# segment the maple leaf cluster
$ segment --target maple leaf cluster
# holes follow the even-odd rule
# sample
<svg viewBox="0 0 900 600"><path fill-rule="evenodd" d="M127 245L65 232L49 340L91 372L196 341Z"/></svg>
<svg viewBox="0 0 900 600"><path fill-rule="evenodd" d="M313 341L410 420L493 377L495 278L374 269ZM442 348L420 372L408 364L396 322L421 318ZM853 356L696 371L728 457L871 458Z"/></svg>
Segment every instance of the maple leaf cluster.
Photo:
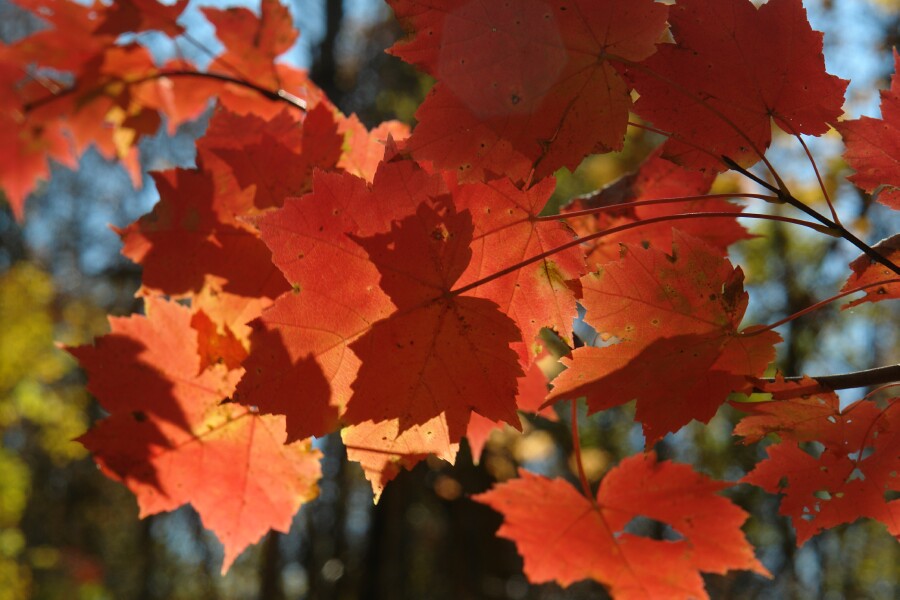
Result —
<svg viewBox="0 0 900 600"><path fill-rule="evenodd" d="M893 398L881 407L866 400L857 401L842 409L837 395L832 392L818 392L814 381L805 378L794 382L777 381L769 388L776 402L740 407L750 415L737 424L734 433L743 437L745 443L756 441L771 433L781 438L778 443L767 448L768 457L741 480L775 493L784 493L780 513L790 516L796 530L798 544L802 544L821 531L862 517L882 521L893 536L900 537L900 501L896 497L900 484L897 468L900 445L900 422L897 399ZM821 444L819 449L810 442Z"/></svg>
<svg viewBox="0 0 900 600"><path fill-rule="evenodd" d="M91 345L70 349L87 373L90 390L110 415L81 438L105 473L130 487L144 516L191 503L226 547L224 568L269 529L286 530L300 505L316 496L319 454L310 440L339 430L351 461L359 462L377 497L391 478L432 454L452 462L464 437L479 451L490 431L505 424L520 429L520 412L545 411L555 401L586 397L589 413L634 401L648 446L693 420L708 422L731 394L769 391L772 402L739 405L749 414L734 431L748 443L776 433L781 440L743 481L785 495L781 511L793 516L800 544L820 530L864 516L880 520L898 537L898 447L895 402L881 408L865 400L841 411L836 396L809 379L802 384L762 381L781 338L767 326L741 326L748 303L741 270L727 259L728 246L751 236L737 222L742 208L709 191L717 173L765 161L773 124L789 134L821 135L834 125L846 140L855 183L895 210L900 182L900 76L882 96L883 118L838 122L847 82L825 72L821 34L811 29L800 0L771 0L758 9L747 0L679 0L673 7L649 0L532 0L480 3L451 0L388 0L409 36L388 51L438 80L417 113L415 129L390 121L368 131L355 116L342 115L302 71L276 61L297 39L287 9L275 0L263 0L259 14L243 8L202 10L225 48L204 71L181 59L159 66L139 42L119 43L121 33L155 30L177 39L185 0L169 6L146 0L87 5L58 1L16 0L51 26L1 50L0 180L17 217L51 159L70 166L89 144L138 173L137 141L165 123L172 129L216 105L207 132L197 143L196 167L153 173L161 199L152 212L120 231L125 255L142 266L145 315L110 319L112 332ZM739 529L748 515L717 493L730 486L649 453L626 459L606 475L596 493L527 473L474 498L505 515L499 535L515 541L532 582L597 579L618 598L706 597L700 573L744 569L767 574ZM636 172L550 216L543 215L559 167L575 168L586 155L622 149L631 112L668 139ZM896 236L855 260L844 292L867 291L852 304L898 297ZM573 349L551 388L538 364L547 330L574 348L578 305L603 343ZM675 542L649 540L623 530L636 515L667 522L681 537ZM818 457L801 447L812 440L825 445ZM786 189L772 187L780 201L793 200Z"/></svg>

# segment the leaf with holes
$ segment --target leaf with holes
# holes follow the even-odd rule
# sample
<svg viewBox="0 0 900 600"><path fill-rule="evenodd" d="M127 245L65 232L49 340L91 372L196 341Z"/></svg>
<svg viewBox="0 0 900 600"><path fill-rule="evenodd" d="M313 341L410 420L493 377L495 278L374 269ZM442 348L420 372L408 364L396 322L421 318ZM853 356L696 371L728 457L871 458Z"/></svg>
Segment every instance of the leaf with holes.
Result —
<svg viewBox="0 0 900 600"><path fill-rule="evenodd" d="M797 533L797 542L800 546L821 531L862 518L880 520L892 535L900 537L900 452L900 403L895 397L883 408L868 400L860 400L841 410L837 396L833 393L801 395L791 394L791 387L798 391L814 382L807 380L795 383L787 383L775 388L776 394L785 399L753 405L739 405L740 410L752 413L737 424L735 434L745 436L745 441L754 441L769 433L776 433L782 441L765 449L768 456L741 480L782 496L780 513L791 518ZM821 453L800 443L814 441L822 445Z"/></svg>
<svg viewBox="0 0 900 600"><path fill-rule="evenodd" d="M675 230L672 256L657 249L626 245L622 259L582 278L586 319L604 339L618 342L601 347L576 348L571 358L562 360L568 367L556 380L548 401L586 396L591 411L603 410L637 398L636 418L643 424L648 444L688 423L692 418L706 423L731 392L750 390L750 378L760 376L774 357L774 345L781 340L775 332L738 331L749 298L743 288L743 272L701 241Z"/></svg>
<svg viewBox="0 0 900 600"><path fill-rule="evenodd" d="M658 461L652 453L626 458L602 479L595 501L584 496L565 480L552 480L520 470L520 478L508 481L472 498L502 513L505 520L497 534L514 542L524 561L524 572L532 583L557 582L565 587L583 579L593 579L604 584L616 599L677 598L708 598L700 572L723 573L733 569L744 569L767 575L767 571L756 559L740 528L748 514L719 495L730 484L712 480L685 465ZM646 517L670 525L678 539L674 541L652 539L631 533L627 527L637 517Z"/></svg>
<svg viewBox="0 0 900 600"><path fill-rule="evenodd" d="M743 208L722 199L696 198L678 203L647 204L640 206L618 206L626 203L669 198L699 196L708 193L714 178L713 174L685 169L661 157L661 148L654 151L639 167L637 171L625 175L589 197L577 198L562 209L561 213L569 225L582 237L611 229L641 222L640 226L594 239L583 245L588 265L593 268L620 259L620 244L644 244L666 251L672 247L673 228L702 240L724 255L731 244L752 237L736 219L718 219L714 227L706 219L665 220L666 217L682 213L717 212L739 213ZM566 216L569 212L608 207L602 212L577 216ZM652 219L663 219L658 223Z"/></svg>
<svg viewBox="0 0 900 600"><path fill-rule="evenodd" d="M538 216L555 188L554 180L549 178L524 191L519 190L507 178L480 184L463 185L458 188L454 198L457 209L470 212L475 227L471 261L457 283L458 288L499 272L511 265L573 242L573 232L565 225L555 220L540 220ZM579 278L586 272L583 253L575 245L471 290L471 295L492 300L515 321L521 331L524 344L519 350L524 364L528 364L540 351L539 332L544 327L552 328L564 341L572 342L572 324L577 315L576 300L580 295Z"/></svg>
<svg viewBox="0 0 900 600"><path fill-rule="evenodd" d="M900 298L900 276L884 265L871 259L868 255L862 254L850 263L852 273L841 290L843 292L866 286L865 295L846 304L841 308L846 309L867 302L877 302L885 300ZM873 246L874 250L895 264L900 264L900 233L881 241Z"/></svg>

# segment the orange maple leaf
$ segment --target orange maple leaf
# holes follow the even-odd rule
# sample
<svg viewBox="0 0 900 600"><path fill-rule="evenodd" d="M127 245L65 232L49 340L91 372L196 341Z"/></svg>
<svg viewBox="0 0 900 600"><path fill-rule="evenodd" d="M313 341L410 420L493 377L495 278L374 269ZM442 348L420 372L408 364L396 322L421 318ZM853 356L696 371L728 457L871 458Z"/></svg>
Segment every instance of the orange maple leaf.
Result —
<svg viewBox="0 0 900 600"><path fill-rule="evenodd" d="M602 479L595 501L586 497L564 480L552 480L520 470L520 478L511 480L472 498L502 513L504 521L497 534L514 542L523 558L525 574L533 584L555 581L564 586L585 579L593 579L603 583L617 600L657 598L708 598L699 572L724 573L732 569L746 569L768 576L768 571L754 558L752 549L740 529L748 514L717 493L731 485L712 480L685 465L658 461L651 452L626 458ZM630 533L626 527L639 515L671 525L678 537L676 541L651 539Z"/></svg>

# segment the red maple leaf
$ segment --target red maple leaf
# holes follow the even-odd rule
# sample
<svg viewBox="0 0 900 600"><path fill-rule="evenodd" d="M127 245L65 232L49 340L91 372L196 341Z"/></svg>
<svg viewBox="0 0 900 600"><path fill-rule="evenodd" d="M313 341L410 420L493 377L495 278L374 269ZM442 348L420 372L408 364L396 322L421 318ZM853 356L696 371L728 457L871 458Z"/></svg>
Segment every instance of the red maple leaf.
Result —
<svg viewBox="0 0 900 600"><path fill-rule="evenodd" d="M47 22L50 26L24 38L13 44L11 51L23 65L31 63L61 71L78 71L86 64L115 43L116 34L102 34L96 30L101 26L106 11L111 10L98 2L90 4L77 3L66 0L16 0L16 4L28 10Z"/></svg>
<svg viewBox="0 0 900 600"><path fill-rule="evenodd" d="M468 186L448 186L442 174L428 174L410 161L383 163L371 187L353 176L318 175L312 194L288 202L283 209L259 222L275 261L297 292L284 295L263 316L257 336L278 348L251 354L246 365L248 373L238 390L246 402L289 416L289 431L308 433L309 412L343 410L353 394L354 398L344 418L349 423L401 419L398 431L427 422L445 411L450 443L457 443L465 431L471 410L516 424L514 397L517 366L506 359L519 330L489 300L452 292L462 288L459 277L470 265L471 215L447 203L470 192ZM311 355L320 363L329 386L330 397L297 396L303 380L291 365ZM453 254L431 254L430 243L447 243ZM496 189L480 186L488 206ZM497 209L514 210L509 198L502 198ZM536 235L530 223L520 234L525 238ZM421 223L434 221L432 230L425 231ZM528 221L531 208L517 220ZM488 335L488 343L473 336ZM397 243L407 251L398 254ZM527 200L528 194L514 190Z"/></svg>
<svg viewBox="0 0 900 600"><path fill-rule="evenodd" d="M153 317L109 317L111 333L97 339L94 344L67 349L89 374L87 389L112 413L151 412L159 418L180 426L186 426L195 420L210 406L216 405L231 394L236 378L232 375L224 377L222 370L201 370L201 358L197 351L197 332L191 328L191 315L189 309L151 297L145 299L147 310Z"/></svg>
<svg viewBox="0 0 900 600"><path fill-rule="evenodd" d="M0 50L0 90L3 98L0 102L0 175L7 198L17 218L23 218L25 200L38 180L49 175L49 158L75 169L77 154L94 141L104 157L125 159L134 182L139 186L140 176L135 154L114 143L114 132L119 131L126 137L154 126L141 109L133 106L123 109L122 104L131 105L120 90L114 92L109 89L98 92L109 78L100 72L106 57L132 55L131 48L111 46L115 38L106 36L91 37L98 8L51 2L25 2L23 6L39 13L53 24L66 30L46 29ZM86 106L81 94L64 94L51 106L39 106L30 110L31 103L52 95L66 86L56 79L59 75L28 75L33 69L47 67L60 71L76 70L94 95ZM83 44L74 40L86 38ZM68 118L67 122L60 121L63 116Z"/></svg>
<svg viewBox="0 0 900 600"><path fill-rule="evenodd" d="M618 343L601 347L582 347L573 351L572 358L562 360L569 368L555 379L549 401L586 395L589 408L594 412L637 399L636 417L643 425L648 444L694 419L707 423L730 392L750 389L749 377L759 377L774 357L774 346L781 338L770 330L755 335L751 330L737 331L748 302L741 270L700 241L675 231L672 256L653 248L626 246L621 261L604 265L600 271L582 278L586 319L606 341L614 337Z"/></svg>
<svg viewBox="0 0 900 600"><path fill-rule="evenodd" d="M256 90L247 88L246 86L228 82L219 87L218 98L222 105L239 114L254 114L266 119L270 119L283 111L285 104L281 101L275 102L270 95L263 96ZM272 68L282 85L276 89L280 98L290 99L294 103L298 101L306 104L307 108L311 108L320 103L331 105L322 91L310 80L306 71L283 63L276 63ZM226 71L227 76L236 77L232 72ZM273 89L263 86L267 90ZM244 78L238 77L242 82Z"/></svg>
<svg viewBox="0 0 900 600"><path fill-rule="evenodd" d="M442 415L420 425L414 425L400 433L398 419L377 423L371 421L346 427L341 432L349 460L360 463L365 476L372 486L376 503L386 484L397 476L402 469L411 469L430 454L454 464L459 447L458 440L450 441L446 417ZM518 411L538 412L547 419L556 420L556 415L552 408L538 409L547 393L547 378L537 364L533 363L531 369L523 376L518 378L518 394L516 400ZM504 421L494 421L473 412L466 431L473 459L477 463L484 445L492 431L505 426Z"/></svg>
<svg viewBox="0 0 900 600"><path fill-rule="evenodd" d="M201 369L197 331L192 328L189 308L155 298L146 298L147 317L111 319L112 333L97 340L96 345L69 349L89 374L89 388L111 415L80 439L107 475L122 482L136 495L142 516L172 510L190 501L206 526L214 531L225 547L223 573L246 546L258 540L269 528L286 532L299 505L316 497L320 453L311 449L308 441L285 445L284 418L262 417L243 406L219 403L229 396L240 373L218 363ZM198 489L197 481L210 482Z"/></svg>
<svg viewBox="0 0 900 600"><path fill-rule="evenodd" d="M335 168L341 152L341 139L329 108L317 104L300 124L286 110L267 120L254 115L239 115L221 108L214 115L207 133L198 143L198 169L170 171L155 175L161 199L152 213L120 232L125 243L123 253L144 266L143 291L201 295L199 305L221 325L227 326L243 337L250 333L241 327L254 318L280 294L289 287L271 261L271 253L248 218L257 216L267 208L280 206L286 196L302 194L311 188L313 168Z"/></svg>
<svg viewBox="0 0 900 600"><path fill-rule="evenodd" d="M188 0L178 0L172 5L162 4L155 0L119 0L110 6L101 25L97 28L96 33L118 35L125 33L135 33L153 30L162 31L170 37L174 38L184 33L184 28L176 22L179 17L188 4Z"/></svg>
<svg viewBox="0 0 900 600"><path fill-rule="evenodd" d="M819 441L833 448L843 448L846 453L854 452L872 432L870 428L871 422L878 414L878 409L873 402L857 404L852 412L841 411L839 398L835 392L810 391L820 387L816 381L808 377L785 381L779 373L774 382L757 380L756 387L771 395L774 401L752 402L733 402L733 406L748 415L741 418L734 428L734 434L742 437L745 444L759 441L770 434L776 434L782 438L800 442Z"/></svg>
<svg viewBox="0 0 900 600"><path fill-rule="evenodd" d="M894 50L895 70L890 90L881 91L881 119L868 117L837 123L835 126L842 136L846 145L844 157L848 164L857 172L848 179L867 192L875 194L876 200L896 210L900 210L900 53Z"/></svg>
<svg viewBox="0 0 900 600"><path fill-rule="evenodd" d="M222 9L206 7L202 9L205 16L216 27L216 34L225 47L225 52L214 60L213 68L230 74L244 81L252 82L272 91L284 88L281 75L275 67L275 59L291 48L298 36L288 9L277 0L262 0L259 17L250 10L241 6Z"/></svg>
<svg viewBox="0 0 900 600"><path fill-rule="evenodd" d="M662 44L655 55L629 71L640 96L634 111L673 136L665 144L663 156L688 167L723 170L722 155L748 167L759 160L771 141L771 122L791 134L822 135L841 114L846 81L826 73L822 51L822 34L812 30L800 0L771 0L757 9L749 0L682 0L671 8L669 20L676 44Z"/></svg>
<svg viewBox="0 0 900 600"><path fill-rule="evenodd" d="M637 62L652 54L665 26L667 6L647 0L580 0L550 4L541 0L478 3L455 0L390 0L398 19L414 37L394 46L389 52L437 77L438 82L415 115L419 122L406 146L416 158L433 161L441 168L458 171L462 181L484 180L486 173L505 174L515 181L526 180L534 169L534 180L542 179L563 165L573 170L586 154L622 148L631 99L628 86L606 56L611 53Z"/></svg>
<svg viewBox="0 0 900 600"><path fill-rule="evenodd" d="M171 132L180 124L199 115L216 95L224 105L239 112L273 118L285 107L282 99L311 108L325 101L322 92L310 82L303 71L273 61L291 45L297 36L286 8L275 0L265 0L259 19L249 9L205 9L227 49L214 61L210 78L186 61L176 60L159 69L147 48L136 43L117 44L118 35L127 29L160 29L172 36L182 32L176 21L185 4L163 5L150 0L143 0L88 6L56 0L22 0L23 6L50 22L52 27L29 36L0 51L0 86L4 93L4 114L0 115L0 143L17 156L8 156L0 170L14 212L21 218L25 196L33 189L37 179L46 175L48 157L72 165L77 155L93 144L105 158L119 160L127 169L136 188L142 183L136 144L142 136L155 133L165 114ZM330 132L335 140L315 139L308 150L318 146L320 154L307 153L310 166L327 154L341 151L338 133ZM265 143L254 151L263 154L273 148ZM287 184L294 184L304 169L299 168ZM78 83L71 85L65 80L70 77ZM65 135L74 143L65 144Z"/></svg>
<svg viewBox="0 0 900 600"><path fill-rule="evenodd" d="M171 135L175 134L179 126L200 117L209 107L211 99L224 89L223 82L208 78L184 76L161 76L142 82L135 93L143 104L154 107L166 116L167 131ZM188 74L194 72L200 72L193 63L180 59L174 59L165 63L159 70L170 73L175 72Z"/></svg>
<svg viewBox="0 0 900 600"><path fill-rule="evenodd" d="M900 276L882 264L873 260L868 256L863 254L850 263L850 267L853 272L843 287L842 292L865 286L871 286L866 289L863 297L852 301L841 307L846 309L865 302L876 302L884 300L900 298ZM876 243L872 248L894 264L900 263L900 233ZM891 283L877 284L883 281L885 282L895 280Z"/></svg>
<svg viewBox="0 0 900 600"><path fill-rule="evenodd" d="M402 141L409 136L409 127L405 124L398 121L386 121L369 131L354 113L349 116L339 118L339 130L344 136L343 151L338 163L338 167L351 174L371 182L374 178L377 168L385 154L388 139L392 138L396 142Z"/></svg>
<svg viewBox="0 0 900 600"><path fill-rule="evenodd" d="M346 427L341 430L342 439L347 451L348 460L358 462L362 468L365 476L372 486L375 502L378 501L386 484L393 479L404 469L410 469L430 455L436 456L451 463L455 461L459 446L458 439L454 441L449 435L450 431L446 417L442 415L433 418L420 425L413 425L404 430L400 430L398 418L377 423L370 421Z"/></svg>
<svg viewBox="0 0 900 600"><path fill-rule="evenodd" d="M136 144L143 135L155 133L162 120L154 104L144 104L147 94L143 89L159 72L149 51L136 43L117 45L110 44L96 49L94 54L72 74L78 78L79 85L61 90L67 86L41 81L45 87L39 95L28 91L21 96L20 111L32 119L54 124L63 119L65 129L72 139L75 150L80 153L93 145L106 159L123 161L136 187L141 186L140 166L137 160Z"/></svg>
<svg viewBox="0 0 900 600"><path fill-rule="evenodd" d="M524 561L524 573L533 584L554 581L566 586L583 579L593 579L605 584L616 599L679 598L708 598L699 572L724 573L732 569L744 569L767 575L767 570L754 558L752 549L740 529L748 514L717 493L731 484L712 480L685 465L658 461L652 453L628 457L604 477L594 501L584 496L565 480L551 480L520 470L520 478L508 481L472 498L501 512L505 520L497 534L514 542ZM639 515L670 525L679 537L678 541L656 540L629 533L626 526Z"/></svg>
<svg viewBox="0 0 900 600"><path fill-rule="evenodd" d="M37 180L45 178L50 174L49 157L70 168L74 169L77 165L76 155L71 143L65 136L59 124L55 123L46 124L30 120L24 117L18 118L5 114L0 114L0 179L3 183L3 191L17 219L22 220L24 216L24 207L27 196L33 190Z"/></svg>
<svg viewBox="0 0 900 600"><path fill-rule="evenodd" d="M254 348L246 364L247 372L239 387L239 395L249 404L259 406L262 411L287 415L290 439L326 434L331 429L317 429L323 424L335 425L337 414L350 399L350 387L359 366L359 359L348 349L348 344L375 322L388 316L395 306L380 288L378 271L362 248L348 237L348 233L362 235L389 230L391 221L409 210L414 210L419 197L445 193L443 182L408 163L383 164L372 188L357 177L319 172L314 177L313 192L302 197L289 199L281 210L260 220L262 237L272 251L273 260L297 292L280 297L256 325ZM320 366L327 385L307 390L306 381L309 356ZM408 189L408 194L395 195L391 190Z"/></svg>
<svg viewBox="0 0 900 600"><path fill-rule="evenodd" d="M17 216L21 218L25 199L38 180L50 172L46 161L51 158L74 168L76 156L92 143L106 158L122 160L136 186L140 186L140 169L133 145L143 134L154 131L160 122L156 110L146 109L134 96L128 83L139 80L155 70L149 52L133 44L114 46L115 37L95 34L96 21L105 8L99 6L89 7L53 2L25 2L24 6L48 20L57 29L46 29L24 38L0 52L0 83L3 93L0 135L3 163L0 171L9 200ZM80 86L63 92L67 85L57 80L73 74L78 78ZM33 69L44 70L53 69L52 74L35 76L30 74ZM49 97L53 102L43 103Z"/></svg>
<svg viewBox="0 0 900 600"><path fill-rule="evenodd" d="M540 365L545 359L554 363L555 359L548 355L544 356L533 361L524 375L518 378L518 392L516 400L517 409L522 412L529 413L534 413L548 420L557 421L558 417L553 407L548 406L541 408L548 391L548 379ZM470 448L473 462L477 465L485 445L493 432L505 426L505 422L493 421L473 412L466 431L466 435Z"/></svg>
<svg viewBox="0 0 900 600"><path fill-rule="evenodd" d="M232 207L251 205L252 189L242 193L229 177L203 170L176 170L153 174L161 199L152 212L120 232L124 242L123 254L144 266L143 284L145 292L159 292L176 295L199 291L212 279L222 280L220 289L237 295L274 298L288 287L271 263L270 253L252 226L236 221Z"/></svg>
<svg viewBox="0 0 900 600"><path fill-rule="evenodd" d="M555 188L555 180L547 178L525 192L517 188L506 178L480 184L459 186L454 198L457 209L470 211L475 226L472 260L456 286L461 287L498 272L524 259L541 254L570 242L575 238L570 228L556 220L541 221L537 218ZM470 294L495 301L506 314L513 318L521 331L524 344L520 351L526 366L541 351L537 338L542 328L549 327L569 343L572 339L572 324L577 315L576 299L580 293L578 280L586 270L582 252L576 247L572 247L473 289Z"/></svg>
<svg viewBox="0 0 900 600"><path fill-rule="evenodd" d="M253 115L239 116L223 110L221 124L217 123L213 137L205 136L198 144L198 150L207 160L213 154L228 166L242 190L254 185L255 192L253 203L257 209L280 207L288 196L299 196L311 190L313 169L335 169L342 154L343 135L339 133L338 125L330 108L323 104L318 104L307 112L301 126L293 117L296 111L284 110L275 117L267 120ZM235 135L236 130L242 133Z"/></svg>
<svg viewBox="0 0 900 600"><path fill-rule="evenodd" d="M446 417L450 440L457 441L464 435L471 412L519 426L515 409L516 379L521 373L517 356L509 347L522 336L514 322L489 300L450 292L470 262L474 228L469 211L457 211L452 203L438 199L432 203L420 203L415 213L392 225L391 232L355 239L365 250L380 273L380 285L397 308L393 314L373 324L349 346L362 362L352 387L353 393L344 416L350 423L399 419L400 431L442 415Z"/></svg>
<svg viewBox="0 0 900 600"><path fill-rule="evenodd" d="M209 408L201 417L186 428L161 421L153 415L114 414L79 439L91 452L105 474L127 486L136 496L142 517L175 509L189 502L199 514L204 525L214 532L225 548L222 572L226 572L240 553L270 530L288 532L294 515L303 503L310 501L318 495L317 481L320 477L319 452L312 449L309 440L285 444L286 433L283 417L261 416L239 405L226 404ZM209 482L200 487L196 482Z"/></svg>
<svg viewBox="0 0 900 600"><path fill-rule="evenodd" d="M661 148L657 148L640 166L636 172L625 175L596 193L573 201L562 210L566 222L582 237L605 230L650 219L684 213L723 211L738 213L743 209L739 206L719 199L700 198L676 203L654 204L633 207L627 206L598 213L571 217L565 215L571 212L602 207L614 207L625 203L667 198L698 196L708 193L715 174L685 169L661 157ZM588 264L594 267L620 259L620 244L644 244L666 251L671 248L673 227L687 234L702 240L725 255L729 246L737 241L752 237L737 220L720 220L714 228L701 219L665 221L644 225L591 240L583 246Z"/></svg>
<svg viewBox="0 0 900 600"><path fill-rule="evenodd" d="M768 456L741 480L761 487L769 492L783 494L780 513L791 517L797 533L797 544L801 545L822 530L863 518L872 518L885 523L891 534L900 538L900 500L895 498L900 489L900 412L898 399L891 399L883 409L865 398L841 410L838 397L833 393L800 394L803 388L815 384L811 379L767 386L781 399L771 402L735 405L741 410L752 413L737 424L735 434L745 436L745 442L757 441L770 432L777 434L782 440L766 449ZM820 453L803 449L799 443L817 441L825 447Z"/></svg>
<svg viewBox="0 0 900 600"><path fill-rule="evenodd" d="M127 30L159 29L174 37L185 1L138 0L85 6L54 0L21 0L52 27L0 50L0 159L15 213L51 157L70 162L90 144L138 174L136 142L167 118L172 127L201 112L217 92L223 104L199 148L198 168L157 174L162 199L153 214L126 230L126 252L145 264L144 292L190 296L191 307L148 297L148 316L112 320L112 334L72 351L90 373L90 388L112 414L82 438L106 473L132 488L145 515L192 503L226 545L225 569L242 549L270 528L285 529L300 504L314 496L318 454L298 438L340 427L351 460L360 462L377 495L388 479L431 454L453 461L464 433L477 453L491 427L518 422L516 409L537 408L547 384L531 362L537 332L546 325L567 338L583 286L587 319L612 346L578 349L550 398L586 393L592 411L635 399L649 442L693 419L708 420L728 391L746 391L772 358L776 333L739 327L747 304L742 273L723 258L728 243L747 234L732 221L716 229L697 219L675 233L666 221L621 233L592 248L598 273L582 278L584 259L574 246L570 229L538 215L555 185L548 175L592 152L620 146L631 101L627 70L641 88L641 113L673 132L664 152L706 172L687 173L654 154L641 170L590 200L602 203L705 192L723 153L749 165L766 150L772 120L789 132L819 134L835 116L846 84L823 71L820 35L809 28L800 0L772 0L758 11L746 0L681 0L672 10L674 41L653 57L669 7L652 0L523 0L517 4L444 0L393 0L414 37L394 50L439 78L413 138L404 145L421 164L399 159L390 136L407 132L394 122L367 132L357 119L339 116L302 71L274 62L296 39L286 7L264 0L259 17L247 9L206 10L226 48L206 79L181 60L159 69L146 46L117 40ZM713 494L726 486L646 455L626 460L603 481L596 499L581 497L567 486L528 475L477 498L506 511L505 534L522 547L529 575L539 581L598 578L623 597L704 596L699 572L741 567L762 571L737 530L745 515ZM862 515L879 519L900 537L896 399L884 405L858 403L842 412L833 393L796 398L799 391L781 381L766 388L785 401L755 405L735 431L751 441L776 433L782 440L745 480L786 494L781 511L797 519L799 540ZM896 74L879 119L842 125L857 183L895 209L899 202L893 133L900 109ZM705 199L690 203L633 207L577 225L584 233L718 206ZM859 302L898 296L889 271L862 256L844 290L878 281ZM681 539L665 542L637 537L627 524L638 515L666 521ZM895 260L897 235L875 248ZM825 448L821 454L799 445L815 441Z"/></svg>

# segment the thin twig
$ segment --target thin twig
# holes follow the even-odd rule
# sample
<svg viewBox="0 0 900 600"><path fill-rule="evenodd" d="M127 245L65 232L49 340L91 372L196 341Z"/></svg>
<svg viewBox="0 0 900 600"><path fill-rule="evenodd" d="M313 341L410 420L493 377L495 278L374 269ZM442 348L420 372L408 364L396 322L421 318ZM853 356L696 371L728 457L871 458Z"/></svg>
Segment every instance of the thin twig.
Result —
<svg viewBox="0 0 900 600"><path fill-rule="evenodd" d="M793 127L791 127L789 123L785 122L791 130L794 136L801 145L811 165L824 198L830 210L834 222L839 225L842 225L841 221L828 192L815 160L808 146L803 139L801 135L793 131Z"/></svg>
<svg viewBox="0 0 900 600"><path fill-rule="evenodd" d="M660 129L644 123L640 123L630 120L626 123L630 126L646 130L664 137L673 139L683 144L691 147L695 150L709 156L718 161L722 160L721 156L717 155L711 151L677 134Z"/></svg>
<svg viewBox="0 0 900 600"><path fill-rule="evenodd" d="M660 204L687 202L708 199L720 199L743 198L760 199L770 201L779 200L776 196L748 193L735 193L731 194L708 194L633 201L607 205L576 211L535 217L534 221L548 221L590 215L612 210Z"/></svg>
<svg viewBox="0 0 900 600"><path fill-rule="evenodd" d="M872 260L886 267L894 273L900 276L900 267L858 238L850 231L842 225L833 221L794 197L786 188L778 189L757 177L728 157L723 157L733 169L750 178L779 196L782 201L805 213L825 225L827 229L826 233L835 237L840 237L848 241L860 250Z"/></svg>
<svg viewBox="0 0 900 600"><path fill-rule="evenodd" d="M578 473L584 495L593 503L597 502L594 497L584 469L580 444L580 436L578 422L577 400L571 399L571 425L573 445L573 451L575 456Z"/></svg>
<svg viewBox="0 0 900 600"><path fill-rule="evenodd" d="M633 61L617 55L605 54L600 57L612 61L616 61L628 67L642 72L668 85L675 90L706 109L724 123L746 142L748 146L759 158L769 171L780 187L784 188L784 184L778 172L765 156L765 154L743 130L739 127L726 115L710 104L704 98L699 98L689 90L677 82L651 69L639 62Z"/></svg>
<svg viewBox="0 0 900 600"><path fill-rule="evenodd" d="M127 85L136 85L163 78L191 77L215 80L224 83L228 83L254 91L268 100L275 102L283 102L306 113L307 105L305 101L284 90L271 90L248 81L220 73L188 70L161 70L150 75L131 81L121 80ZM23 111L27 113L65 97L77 93L81 88L77 85L61 90L58 94L48 95L23 105ZM109 82L95 88L91 92L102 90Z"/></svg>
<svg viewBox="0 0 900 600"><path fill-rule="evenodd" d="M900 283L900 279L890 279L888 280L878 281L851 289L832 296L809 306L784 318L765 326L753 329L741 334L744 337L751 337L776 328L816 310L830 303L847 296L867 289L884 285L896 283Z"/></svg>
<svg viewBox="0 0 900 600"><path fill-rule="evenodd" d="M709 219L720 218L746 218L779 221L810 228L821 233L829 233L826 229L816 223L775 215L755 213L713 212L701 212L697 213L687 213L657 217L647 219L614 227L582 237L573 239L572 241L526 259L483 278L451 291L450 295L458 295L516 271L528 265L541 260L570 248L578 246L585 242L631 229L661 222L705 218Z"/></svg>

